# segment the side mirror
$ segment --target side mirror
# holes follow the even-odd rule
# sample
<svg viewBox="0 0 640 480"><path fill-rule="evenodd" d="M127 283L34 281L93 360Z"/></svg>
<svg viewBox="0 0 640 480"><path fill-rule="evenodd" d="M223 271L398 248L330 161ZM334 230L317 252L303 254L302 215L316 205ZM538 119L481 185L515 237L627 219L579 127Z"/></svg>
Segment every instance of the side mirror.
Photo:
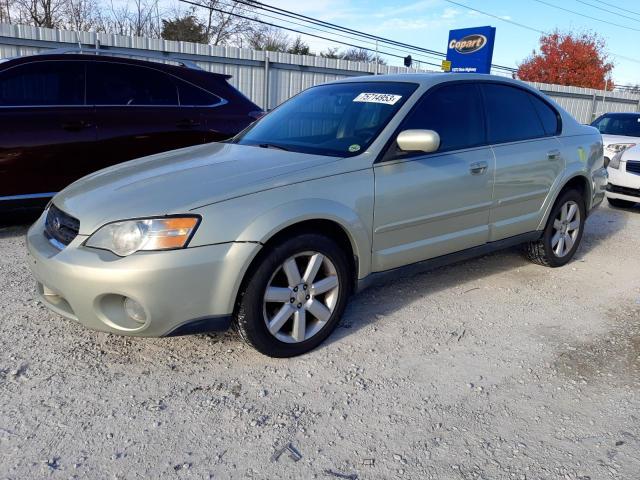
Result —
<svg viewBox="0 0 640 480"><path fill-rule="evenodd" d="M429 153L437 151L440 145L440 137L438 133L432 130L411 129L400 132L397 137L396 141L400 150L407 152L422 152Z"/></svg>

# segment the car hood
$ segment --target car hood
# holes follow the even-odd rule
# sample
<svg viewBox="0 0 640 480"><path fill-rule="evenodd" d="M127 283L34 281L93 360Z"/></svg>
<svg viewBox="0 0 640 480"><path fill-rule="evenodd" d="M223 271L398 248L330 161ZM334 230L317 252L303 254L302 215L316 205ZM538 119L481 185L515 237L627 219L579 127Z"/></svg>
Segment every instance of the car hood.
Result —
<svg viewBox="0 0 640 480"><path fill-rule="evenodd" d="M230 144L215 143L167 152L119 164L89 175L73 183L54 197L53 201L59 208L80 220L80 234L87 236L106 223L119 220L182 213L186 213L195 208L268 189L324 176L325 172L324 166L340 162L341 158L288 152L280 150Z"/></svg>
<svg viewBox="0 0 640 480"><path fill-rule="evenodd" d="M613 135L603 134L602 137L604 148L611 144L622 143L633 143L640 144L640 137L625 136L619 135Z"/></svg>

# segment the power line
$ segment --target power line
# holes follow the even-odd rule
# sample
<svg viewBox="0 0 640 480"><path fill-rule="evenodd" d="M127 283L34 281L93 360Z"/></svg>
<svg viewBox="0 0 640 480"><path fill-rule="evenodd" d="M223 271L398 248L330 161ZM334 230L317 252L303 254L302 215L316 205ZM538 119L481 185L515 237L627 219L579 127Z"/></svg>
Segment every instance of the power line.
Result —
<svg viewBox="0 0 640 480"><path fill-rule="evenodd" d="M354 37L311 26L267 14L261 12L261 16L281 21L285 21L291 24L336 36L347 39L366 43L372 45L376 44L375 42ZM384 48L400 52L405 52L413 49L402 49L394 47L388 45ZM434 55L432 55L433 58L415 57L418 61L425 62L428 60L439 59ZM223 2L223 7L232 8L233 6ZM240 6L239 8L244 10L245 14L249 8L247 7ZM432 54L424 54L428 56Z"/></svg>
<svg viewBox="0 0 640 480"><path fill-rule="evenodd" d="M441 58L446 58L446 53L428 49L382 37L321 20L315 19L311 17L267 4L259 1L239 0L233 0L237 3L243 4L253 8L264 10L291 18L295 18L307 22L333 29L354 34L377 41L382 43L396 45L404 48L437 56ZM513 72L517 70L511 67L507 67L502 65L492 64L494 68Z"/></svg>
<svg viewBox="0 0 640 480"><path fill-rule="evenodd" d="M587 15L549 3L543 0L532 0L544 5L564 11L570 13L603 23L631 30L640 32L640 29L632 27L619 24Z"/></svg>
<svg viewBox="0 0 640 480"><path fill-rule="evenodd" d="M518 26L522 28L542 34L545 34L545 32L541 30L504 18L481 10L470 7L464 4L459 3L451 0L444 0L449 3L485 15L499 20L508 23Z"/></svg>
<svg viewBox="0 0 640 480"><path fill-rule="evenodd" d="M621 14L618 12L616 12L587 2L583 0L574 0L577 2L591 7L596 9L610 13L614 15L618 16ZM630 18L630 20L635 21L640 21L632 18Z"/></svg>
<svg viewBox="0 0 640 480"><path fill-rule="evenodd" d="M349 43L336 40L318 35L279 25L263 21L255 18L251 18L246 16L216 8L196 3L189 0L179 0L180 2L192 5L209 9L221 13L238 17L247 20L290 31L304 35L306 35L325 40L351 47L389 56L397 58L403 59L406 57L399 55L379 50L377 51L373 49ZM440 67L439 64L432 63L424 61L425 64Z"/></svg>
<svg viewBox="0 0 640 480"><path fill-rule="evenodd" d="M501 17L497 15L492 14L488 12L473 8L463 4L456 2L452 0L443 0L449 3L459 6L466 9L471 10L507 23L512 24L525 29L539 33L544 35L548 33L530 26L526 25L507 19ZM640 60L623 55L617 54L618 53L609 52L612 56L632 62L636 63L640 63Z"/></svg>
<svg viewBox="0 0 640 480"><path fill-rule="evenodd" d="M608 3L602 0L598 0L598 2L603 4L620 10L625 12L640 16L640 12L637 12L620 7L614 4Z"/></svg>

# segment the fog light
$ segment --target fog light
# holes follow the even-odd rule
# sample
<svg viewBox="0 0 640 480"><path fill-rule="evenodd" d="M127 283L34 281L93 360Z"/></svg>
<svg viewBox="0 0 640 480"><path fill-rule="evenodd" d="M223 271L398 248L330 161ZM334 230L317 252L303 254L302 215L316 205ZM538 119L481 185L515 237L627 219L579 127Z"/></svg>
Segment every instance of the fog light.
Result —
<svg viewBox="0 0 640 480"><path fill-rule="evenodd" d="M146 314L144 309L139 303L134 300L130 298L126 297L124 300L124 307L125 311L129 317L140 324L144 324L146 321Z"/></svg>

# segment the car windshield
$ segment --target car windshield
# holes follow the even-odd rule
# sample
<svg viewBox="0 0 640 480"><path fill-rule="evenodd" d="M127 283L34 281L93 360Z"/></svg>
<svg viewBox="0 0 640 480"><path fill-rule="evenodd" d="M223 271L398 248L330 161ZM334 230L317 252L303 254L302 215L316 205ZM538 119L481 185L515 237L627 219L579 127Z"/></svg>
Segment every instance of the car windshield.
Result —
<svg viewBox="0 0 640 480"><path fill-rule="evenodd" d="M407 99L417 89L417 84L398 82L359 82L331 84L310 88L281 105L234 139L234 143L312 154L343 157L354 156L365 151Z"/></svg>
<svg viewBox="0 0 640 480"><path fill-rule="evenodd" d="M592 126L597 127L601 134L627 136L636 137L640 137L640 115L606 115L592 123Z"/></svg>

